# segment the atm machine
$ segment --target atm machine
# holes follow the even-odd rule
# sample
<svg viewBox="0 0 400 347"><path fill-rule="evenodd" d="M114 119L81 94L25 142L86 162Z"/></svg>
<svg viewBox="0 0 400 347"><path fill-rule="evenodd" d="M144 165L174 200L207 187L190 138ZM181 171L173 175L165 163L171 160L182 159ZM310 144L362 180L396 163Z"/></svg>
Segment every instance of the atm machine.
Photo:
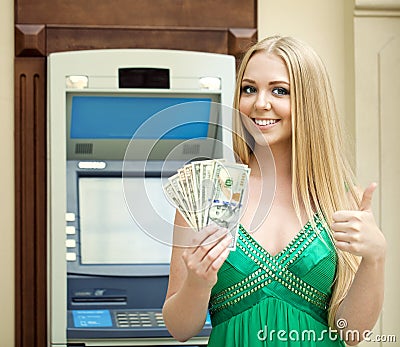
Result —
<svg viewBox="0 0 400 347"><path fill-rule="evenodd" d="M231 133L232 126L231 113L235 73L235 62L232 56L197 52L135 49L131 50L101 50L55 53L48 57L48 247L49 346L175 346L182 345L172 338L165 327L161 311L167 288L171 250L174 209L164 196L162 187L166 179L180 167L190 161L213 158L226 158L233 161ZM190 346L205 346L212 326L208 320L198 336L185 343Z"/></svg>

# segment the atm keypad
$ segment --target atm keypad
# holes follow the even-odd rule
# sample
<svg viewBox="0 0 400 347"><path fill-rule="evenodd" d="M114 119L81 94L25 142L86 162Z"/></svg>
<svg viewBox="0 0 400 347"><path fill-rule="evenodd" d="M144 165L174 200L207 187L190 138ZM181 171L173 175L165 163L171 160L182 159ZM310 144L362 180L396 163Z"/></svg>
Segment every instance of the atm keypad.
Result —
<svg viewBox="0 0 400 347"><path fill-rule="evenodd" d="M135 328L158 327L166 327L161 312L155 311L120 311L115 313L115 320L118 328Z"/></svg>

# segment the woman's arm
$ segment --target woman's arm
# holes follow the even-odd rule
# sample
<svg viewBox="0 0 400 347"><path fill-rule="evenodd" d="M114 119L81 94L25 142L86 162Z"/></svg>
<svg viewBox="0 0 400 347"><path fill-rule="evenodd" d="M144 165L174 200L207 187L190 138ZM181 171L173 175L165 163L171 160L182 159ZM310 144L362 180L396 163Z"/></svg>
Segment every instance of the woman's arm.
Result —
<svg viewBox="0 0 400 347"><path fill-rule="evenodd" d="M367 260L363 258L354 279L349 291L339 308L336 316L337 328L342 330L342 336L348 345L355 345L363 340L367 335L365 334L372 330L379 316L383 304L384 292L384 259Z"/></svg>
<svg viewBox="0 0 400 347"><path fill-rule="evenodd" d="M163 308L163 315L166 326L173 337L180 341L185 341L199 333L203 327L206 317L211 290L217 279L217 272L229 254L228 248L231 237L227 230L214 226L209 226L199 232L192 232L178 211L175 218L174 239L174 246L172 252L168 290Z"/></svg>
<svg viewBox="0 0 400 347"><path fill-rule="evenodd" d="M363 340L366 332L372 330L378 318L382 308L384 293L384 265L386 253L386 242L382 233L376 224L371 209L372 196L377 184L371 184L365 191L362 198L359 211L339 211L334 214L332 228L336 242L336 246L340 249L362 257L362 259L351 286L345 298L339 307L336 317L337 328L342 331L342 336L348 345L354 345Z"/></svg>

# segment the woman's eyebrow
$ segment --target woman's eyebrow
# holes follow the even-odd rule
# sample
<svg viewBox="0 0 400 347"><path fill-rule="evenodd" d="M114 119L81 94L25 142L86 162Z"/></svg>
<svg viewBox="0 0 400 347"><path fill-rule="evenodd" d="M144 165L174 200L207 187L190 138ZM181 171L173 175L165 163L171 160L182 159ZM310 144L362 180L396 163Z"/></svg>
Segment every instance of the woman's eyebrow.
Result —
<svg viewBox="0 0 400 347"><path fill-rule="evenodd" d="M243 82L256 83L255 81L249 78L243 78L242 81Z"/></svg>
<svg viewBox="0 0 400 347"><path fill-rule="evenodd" d="M277 80L269 82L270 85L277 84L284 84L289 85L289 81L288 83L286 80Z"/></svg>
<svg viewBox="0 0 400 347"><path fill-rule="evenodd" d="M280 84L284 84L289 85L289 83L288 81L279 79L279 80L270 81L269 84L270 85ZM245 82L255 84L256 82L256 81L250 78L245 77L245 78L242 79L242 82Z"/></svg>

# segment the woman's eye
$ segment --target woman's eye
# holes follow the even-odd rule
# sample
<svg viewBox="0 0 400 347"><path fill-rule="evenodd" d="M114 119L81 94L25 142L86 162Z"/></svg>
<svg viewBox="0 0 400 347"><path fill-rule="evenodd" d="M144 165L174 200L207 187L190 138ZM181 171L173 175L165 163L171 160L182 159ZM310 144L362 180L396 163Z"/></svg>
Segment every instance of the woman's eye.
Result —
<svg viewBox="0 0 400 347"><path fill-rule="evenodd" d="M289 91L285 88L281 87L277 87L273 89L272 92L277 95L289 95Z"/></svg>
<svg viewBox="0 0 400 347"><path fill-rule="evenodd" d="M242 88L242 92L246 94L252 94L257 92L256 88L252 86L243 86Z"/></svg>

